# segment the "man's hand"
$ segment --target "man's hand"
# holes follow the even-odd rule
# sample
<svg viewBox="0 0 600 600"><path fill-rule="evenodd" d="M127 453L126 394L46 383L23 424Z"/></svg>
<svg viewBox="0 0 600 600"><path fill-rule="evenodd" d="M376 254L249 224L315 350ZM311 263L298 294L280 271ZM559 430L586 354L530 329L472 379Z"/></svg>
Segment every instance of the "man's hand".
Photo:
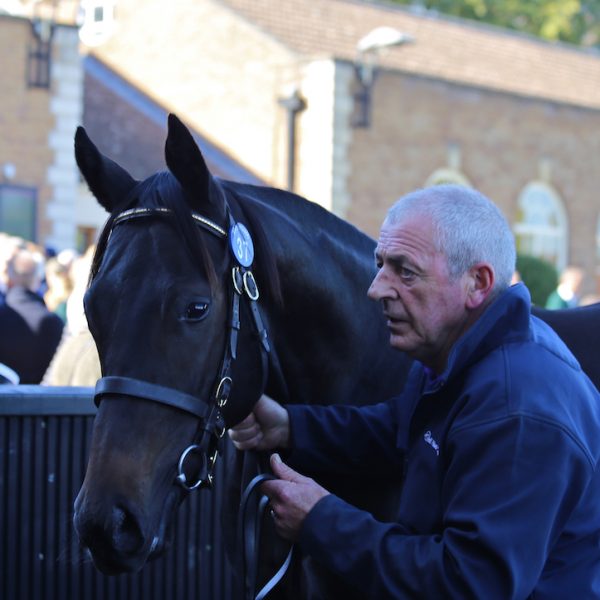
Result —
<svg viewBox="0 0 600 600"><path fill-rule="evenodd" d="M311 479L298 473L282 462L278 454L272 454L270 462L273 473L280 479L267 481L261 485L261 492L269 498L272 514L277 532L284 538L294 542L298 536L304 520L308 513L320 499L330 493Z"/></svg>
<svg viewBox="0 0 600 600"><path fill-rule="evenodd" d="M288 448L290 443L289 418L288 411L268 396L263 395L256 404L248 417L229 430L229 436L237 450L270 450L276 448Z"/></svg>

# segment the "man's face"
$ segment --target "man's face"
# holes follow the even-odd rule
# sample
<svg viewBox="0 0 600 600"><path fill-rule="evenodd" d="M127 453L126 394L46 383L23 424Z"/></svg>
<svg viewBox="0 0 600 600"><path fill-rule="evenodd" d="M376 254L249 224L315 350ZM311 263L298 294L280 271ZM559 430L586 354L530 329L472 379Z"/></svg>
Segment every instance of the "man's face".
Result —
<svg viewBox="0 0 600 600"><path fill-rule="evenodd" d="M451 347L470 325L472 316L466 306L470 276L466 274L453 280L449 277L446 257L435 249L433 227L427 215L413 215L396 224L383 223L375 255L379 270L367 292L371 299L381 300L390 333L390 345L407 353L439 374L444 369Z"/></svg>

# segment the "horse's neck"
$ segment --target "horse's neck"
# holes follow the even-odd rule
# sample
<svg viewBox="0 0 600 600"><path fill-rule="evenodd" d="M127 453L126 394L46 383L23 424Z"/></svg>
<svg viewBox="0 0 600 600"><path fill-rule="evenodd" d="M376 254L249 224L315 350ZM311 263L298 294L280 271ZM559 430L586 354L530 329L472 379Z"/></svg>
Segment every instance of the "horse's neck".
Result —
<svg viewBox="0 0 600 600"><path fill-rule="evenodd" d="M295 198L287 212L280 202L276 208L262 208L265 212L261 221L268 235L279 271L283 296L283 306L269 305L268 316L273 343L274 367L280 368L290 402L315 403L371 403L385 399L401 390L409 360L389 348L389 336L380 307L365 296L373 275L373 254L374 242L349 225L305 201ZM280 377L272 377L270 383L281 394Z"/></svg>

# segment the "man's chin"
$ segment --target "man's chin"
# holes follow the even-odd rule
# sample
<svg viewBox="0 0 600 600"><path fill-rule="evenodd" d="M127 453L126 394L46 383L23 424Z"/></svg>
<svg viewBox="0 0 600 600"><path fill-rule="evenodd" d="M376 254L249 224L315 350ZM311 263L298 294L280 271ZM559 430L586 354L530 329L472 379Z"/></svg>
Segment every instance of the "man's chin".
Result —
<svg viewBox="0 0 600 600"><path fill-rule="evenodd" d="M405 335L391 331L390 334L390 338L389 342L391 347L398 350L409 354L415 350L415 345L414 341L409 338Z"/></svg>
<svg viewBox="0 0 600 600"><path fill-rule="evenodd" d="M418 348L418 343L412 335L397 330L395 331L391 329L390 332L390 346L395 349L401 352L405 352L410 355Z"/></svg>

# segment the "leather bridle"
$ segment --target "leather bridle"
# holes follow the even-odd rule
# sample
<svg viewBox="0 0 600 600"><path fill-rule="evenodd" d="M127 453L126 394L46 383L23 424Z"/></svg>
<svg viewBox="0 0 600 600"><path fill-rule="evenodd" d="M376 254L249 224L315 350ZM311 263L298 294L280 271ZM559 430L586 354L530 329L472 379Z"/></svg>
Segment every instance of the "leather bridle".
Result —
<svg viewBox="0 0 600 600"><path fill-rule="evenodd" d="M191 414L201 421L196 441L182 452L177 467L176 483L188 492L204 487L212 487L214 480L214 470L218 455L222 453L222 441L226 428L222 412L229 399L233 383L232 366L237 356L238 336L241 327L240 314L240 303L243 298L247 300L260 344L260 350L262 370L261 394L266 383L270 348L267 331L263 323L257 304L259 292L251 267L253 258L253 245L247 229L235 221L228 210L229 224L229 233L209 219L195 212L190 213L195 223L210 233L222 239L229 239L229 246L234 259L234 264L231 269L230 304L227 340L211 399L207 400L177 390L130 377L110 376L102 377L96 384L94 400L97 406L105 395L124 395L151 401L177 408ZM135 208L124 211L114 218L109 236L117 225L136 219L147 217L168 216L173 213L169 208ZM200 455L202 463L196 481L189 482L183 468L186 460L192 453Z"/></svg>
<svg viewBox="0 0 600 600"><path fill-rule="evenodd" d="M248 230L234 219L228 209L229 232L202 215L192 211L191 215L197 225L221 239L229 239L229 247L235 262L231 269L230 304L227 339L211 399L207 400L177 390L130 377L114 376L101 377L96 384L94 400L98 407L104 396L123 395L151 401L173 407L191 414L200 420L198 439L183 451L178 461L175 482L187 492L204 487L211 488L214 483L214 470L218 456L222 453L223 437L226 431L222 410L228 402L232 387L232 366L237 356L240 327L240 304L243 298L247 300L259 343L262 372L260 394L264 391L268 374L268 356L270 349L267 331L263 323L258 306L259 290L251 269L254 253L252 241ZM258 554L256 548L260 533L259 523L262 519L267 500L263 495L253 516L248 513L249 499L259 484L274 476L263 474L254 478L243 494L240 510L240 526L241 531L245 598L262 600L284 576L291 562L293 545L280 569L255 596ZM135 208L124 211L114 218L108 239L117 225L138 218L172 215L171 209L160 207L156 208ZM189 482L184 471L185 461L191 454L198 454L201 458L200 471L195 481Z"/></svg>

